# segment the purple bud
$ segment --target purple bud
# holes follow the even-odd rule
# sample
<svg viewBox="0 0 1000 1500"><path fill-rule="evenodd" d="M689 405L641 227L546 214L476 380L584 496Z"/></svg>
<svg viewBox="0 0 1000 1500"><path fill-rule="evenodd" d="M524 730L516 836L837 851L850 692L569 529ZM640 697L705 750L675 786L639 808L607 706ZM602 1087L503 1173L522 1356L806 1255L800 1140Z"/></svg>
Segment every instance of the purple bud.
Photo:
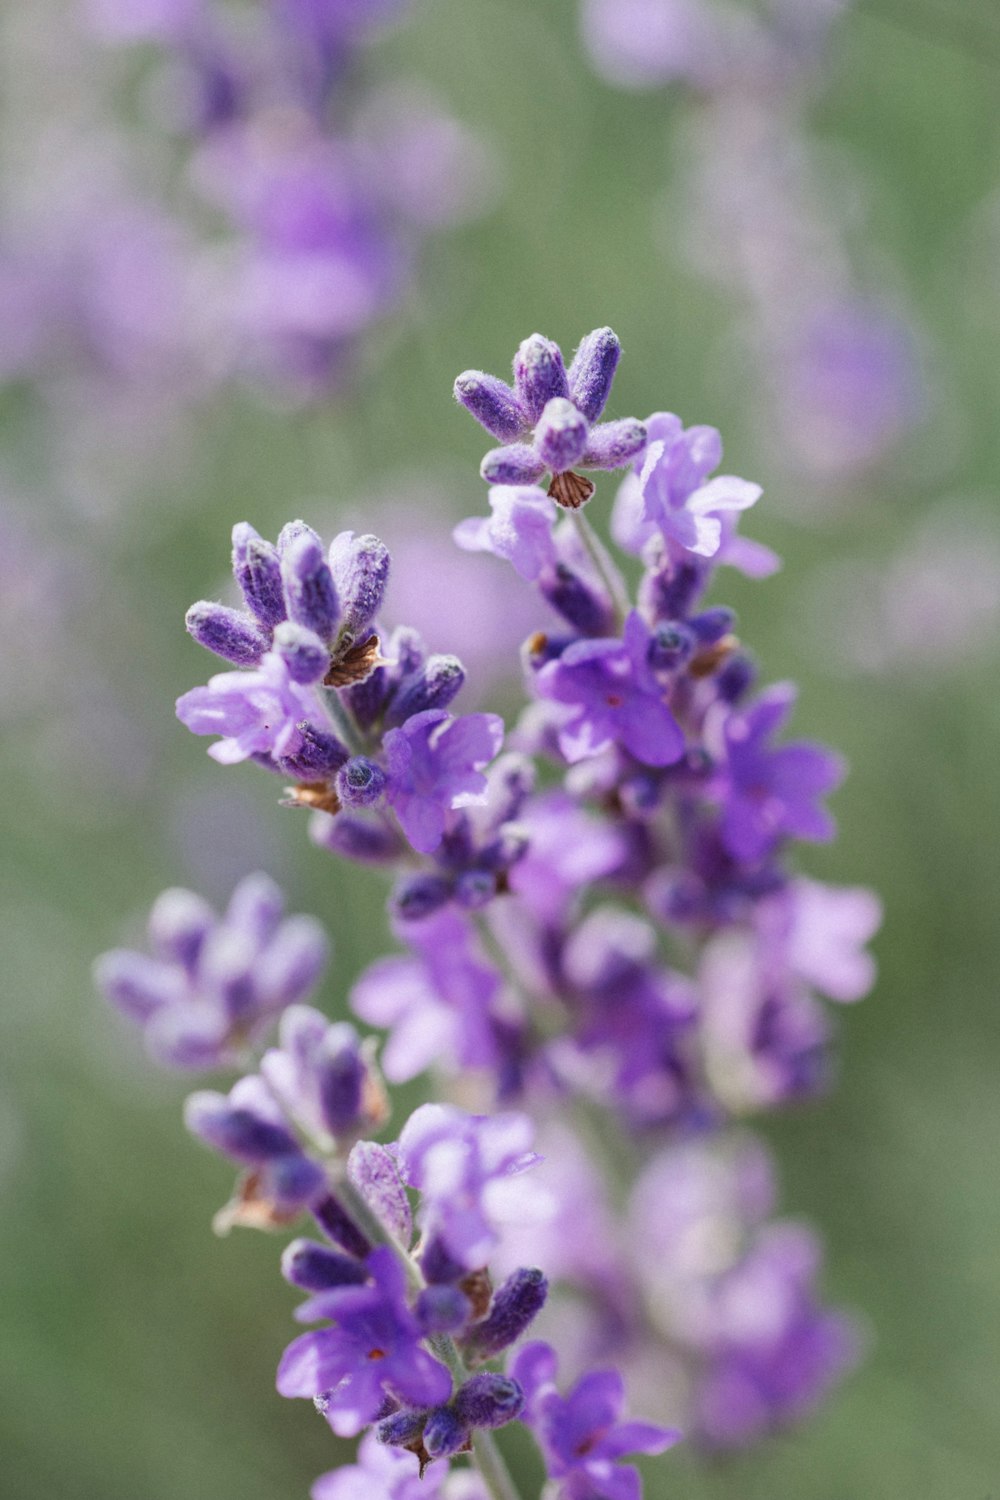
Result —
<svg viewBox="0 0 1000 1500"><path fill-rule="evenodd" d="M185 625L191 636L202 646L237 666L251 666L259 664L270 645L269 637L250 616L224 605L207 601L198 601L189 608L185 617Z"/></svg>
<svg viewBox="0 0 1000 1500"><path fill-rule="evenodd" d="M189 972L193 970L204 940L217 922L216 914L203 898L190 891L179 888L170 888L162 893L155 901L150 913L148 929L152 944L159 956L183 965Z"/></svg>
<svg viewBox="0 0 1000 1500"><path fill-rule="evenodd" d="M321 815L311 821L309 833L314 843L346 858L369 864L388 864L399 858L404 849L402 838L391 828L377 822L370 822L344 815L333 817Z"/></svg>
<svg viewBox="0 0 1000 1500"><path fill-rule="evenodd" d="M314 535L303 534L293 538L282 556L282 571L289 618L313 631L324 641L330 641L336 632L339 618L339 602L332 574L323 553L322 545Z"/></svg>
<svg viewBox="0 0 1000 1500"><path fill-rule="evenodd" d="M281 888L266 874L259 872L245 876L234 889L226 910L226 925L250 932L258 943L268 942L276 934L284 912L285 903Z"/></svg>
<svg viewBox="0 0 1000 1500"><path fill-rule="evenodd" d="M472 1328L463 1343L466 1359L474 1363L482 1362L492 1358L515 1342L527 1329L544 1304L549 1286L543 1272L536 1268L523 1268L514 1272L495 1293L488 1316Z"/></svg>
<svg viewBox="0 0 1000 1500"><path fill-rule="evenodd" d="M459 1420L455 1411L450 1406L443 1406L435 1409L427 1416L423 1431L423 1446L431 1458L441 1458L450 1456L461 1450L468 1442L468 1427Z"/></svg>
<svg viewBox="0 0 1000 1500"><path fill-rule="evenodd" d="M520 1413L524 1404L524 1391L516 1380L498 1373L485 1372L472 1376L459 1390L453 1401L455 1414L464 1428L498 1428L515 1419Z"/></svg>
<svg viewBox="0 0 1000 1500"><path fill-rule="evenodd" d="M317 1080L319 1100L323 1121L330 1133L335 1137L357 1128L362 1121L364 1092L367 1070L355 1034L346 1042L341 1039L349 1033L331 1027L336 1036L336 1044L328 1051L324 1048L324 1055L317 1065Z"/></svg>
<svg viewBox="0 0 1000 1500"><path fill-rule="evenodd" d="M599 637L613 634L614 605L604 592L594 586L564 563L557 563L554 568L544 570L539 579L540 591L558 613L584 635Z"/></svg>
<svg viewBox="0 0 1000 1500"><path fill-rule="evenodd" d="M254 528L242 521L234 526L232 534L232 564L234 577L252 614L267 628L273 628L286 618L280 558L275 546L261 538Z"/></svg>
<svg viewBox="0 0 1000 1500"><path fill-rule="evenodd" d="M379 719L383 711L391 689L391 681L388 673L384 667L377 667L367 677L345 689L343 695L358 726L365 731L371 729Z"/></svg>
<svg viewBox="0 0 1000 1500"><path fill-rule="evenodd" d="M608 326L594 330L584 337L577 349L568 376L570 398L589 422L595 422L606 405L621 352L621 347L616 335Z"/></svg>
<svg viewBox="0 0 1000 1500"><path fill-rule="evenodd" d="M461 1281L468 1275L467 1268L451 1256L440 1238L435 1237L424 1248L420 1257L421 1270L427 1282L433 1284L441 1284Z"/></svg>
<svg viewBox="0 0 1000 1500"><path fill-rule="evenodd" d="M377 1441L382 1444L390 1446L409 1447L418 1441L423 1431L427 1413L423 1410L403 1409L388 1416L379 1422L375 1429Z"/></svg>
<svg viewBox="0 0 1000 1500"><path fill-rule="evenodd" d="M627 464L643 449L647 441L647 430L641 422L634 418L625 418L596 426L591 429L582 461L584 466L607 470L617 469Z"/></svg>
<svg viewBox="0 0 1000 1500"><path fill-rule="evenodd" d="M484 456L480 468L481 475L487 482L506 485L531 485L541 478L547 467L546 461L539 456L532 447L522 443L511 443L506 446L491 450Z"/></svg>
<svg viewBox="0 0 1000 1500"><path fill-rule="evenodd" d="M364 1283L368 1276L365 1266L358 1260L338 1252L316 1242L304 1238L294 1240L285 1249L281 1258L281 1273L289 1283L309 1292L319 1292L346 1285Z"/></svg>
<svg viewBox="0 0 1000 1500"><path fill-rule="evenodd" d="M568 398L556 397L548 402L535 428L535 449L544 466L554 473L561 473L573 468L582 459L587 444L588 430L587 421Z"/></svg>
<svg viewBox="0 0 1000 1500"><path fill-rule="evenodd" d="M434 1285L426 1288L419 1295L414 1309L418 1322L426 1335L455 1332L468 1321L471 1311L471 1303L456 1285Z"/></svg>
<svg viewBox="0 0 1000 1500"><path fill-rule="evenodd" d="M654 629L649 647L648 656L649 664L655 669L674 670L683 664L692 654L695 642L691 631L686 626L673 622L667 622Z"/></svg>
<svg viewBox="0 0 1000 1500"><path fill-rule="evenodd" d="M330 664L330 651L319 636L304 626L286 620L277 626L274 633L273 648L281 656L287 667L289 676L297 683L308 684L316 682L323 678Z"/></svg>
<svg viewBox="0 0 1000 1500"><path fill-rule="evenodd" d="M695 636L700 645L709 645L714 644L731 631L736 621L735 611L720 605L687 620L688 626Z"/></svg>
<svg viewBox="0 0 1000 1500"><path fill-rule="evenodd" d="M752 661L746 656L737 654L729 658L715 678L715 690L722 700L729 703L737 703L754 683L756 676L756 669Z"/></svg>
<svg viewBox="0 0 1000 1500"><path fill-rule="evenodd" d="M345 806L359 808L374 806L381 800L386 786L385 772L374 762L362 755L350 759L338 772L336 785L339 797Z"/></svg>
<svg viewBox="0 0 1000 1500"><path fill-rule="evenodd" d="M640 609L658 619L678 620L686 618L697 599L704 589L707 580L705 571L695 564L683 563L676 567L668 566L661 571L647 572L640 583L639 599Z"/></svg>
<svg viewBox="0 0 1000 1500"><path fill-rule="evenodd" d="M297 519L286 524L282 529L277 539L276 548L279 558L283 559L291 544L301 536L308 536L314 540L317 545L321 545L319 536L310 526L301 519Z"/></svg>
<svg viewBox="0 0 1000 1500"><path fill-rule="evenodd" d="M260 1172L260 1191L266 1200L285 1213L305 1207L323 1191L326 1182L324 1170L320 1165L298 1151L294 1154L273 1158L266 1162Z"/></svg>
<svg viewBox="0 0 1000 1500"><path fill-rule="evenodd" d="M515 390L520 403L527 415L530 424L536 423L549 400L556 397L568 397L569 389L561 351L558 345L536 332L521 343L513 364Z"/></svg>
<svg viewBox="0 0 1000 1500"><path fill-rule="evenodd" d="M380 1221L404 1249L408 1249L413 1237L412 1211L394 1158L384 1146L371 1141L359 1141L352 1149L348 1158L348 1174L351 1181Z"/></svg>
<svg viewBox="0 0 1000 1500"><path fill-rule="evenodd" d="M434 654L429 657L421 670L403 681L393 698L386 715L386 726L399 725L414 714L430 709L442 709L448 707L460 690L465 680L465 669L457 656Z"/></svg>
<svg viewBox="0 0 1000 1500"><path fill-rule="evenodd" d="M249 1165L255 1165L274 1157L301 1154L296 1140L284 1127L262 1118L249 1109L234 1107L224 1095L209 1091L201 1091L190 1095L185 1104L184 1117L187 1128L215 1149Z"/></svg>
<svg viewBox="0 0 1000 1500"><path fill-rule="evenodd" d="M502 442L510 442L516 439L531 425L511 388L498 378L480 371L469 370L459 375L454 384L455 397L489 433Z"/></svg>
<svg viewBox="0 0 1000 1500"><path fill-rule="evenodd" d="M176 970L144 954L128 950L112 950L98 957L93 968L95 984L104 996L130 1019L143 1023L162 1007L178 999L184 990Z"/></svg>
<svg viewBox="0 0 1000 1500"><path fill-rule="evenodd" d="M284 772L297 780L308 783L328 780L349 759L349 753L343 745L331 732L321 729L303 720L297 727L302 741L294 755L279 758L279 764Z"/></svg>
<svg viewBox="0 0 1000 1500"><path fill-rule="evenodd" d="M446 905L452 896L451 883L439 875L421 872L404 878L397 884L390 899L390 907L393 913L405 921L420 921Z"/></svg>
<svg viewBox="0 0 1000 1500"><path fill-rule="evenodd" d="M312 1213L317 1222L333 1243L351 1255L363 1260L371 1251L372 1246L333 1194L327 1194L317 1203L312 1206Z"/></svg>
<svg viewBox="0 0 1000 1500"><path fill-rule="evenodd" d="M357 537L352 531L344 531L336 537L330 547L329 562L341 609L340 632L357 641L369 627L381 608L390 573L390 555L384 543L370 533Z"/></svg>

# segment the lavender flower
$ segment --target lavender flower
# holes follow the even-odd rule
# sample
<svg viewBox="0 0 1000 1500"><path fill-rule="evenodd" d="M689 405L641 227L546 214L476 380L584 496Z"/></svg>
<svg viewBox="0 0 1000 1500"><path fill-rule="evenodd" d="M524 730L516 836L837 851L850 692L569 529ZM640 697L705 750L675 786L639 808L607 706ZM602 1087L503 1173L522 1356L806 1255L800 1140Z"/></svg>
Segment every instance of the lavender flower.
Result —
<svg viewBox="0 0 1000 1500"><path fill-rule="evenodd" d="M429 709L411 716L402 727L390 730L384 739L389 781L385 792L414 848L427 854L437 848L444 834L447 811L483 800L487 784L481 769L499 752L503 737L503 724L497 715L477 714L453 719L443 710Z"/></svg>
<svg viewBox="0 0 1000 1500"><path fill-rule="evenodd" d="M379 1442L373 1430L364 1435L359 1445L356 1464L344 1465L319 1477L311 1489L312 1500L438 1500L442 1493L449 1494L447 1464L443 1461L430 1466L424 1475L420 1460L415 1453ZM485 1495L478 1495L475 1500L485 1500Z"/></svg>
<svg viewBox="0 0 1000 1500"><path fill-rule="evenodd" d="M374 1250L368 1260L371 1285L339 1287L311 1298L298 1312L299 1321L332 1320L334 1327L304 1334L291 1343L280 1361L277 1378L278 1393L290 1397L322 1398L329 1423L340 1436L353 1436L382 1412L388 1394L420 1410L445 1402L451 1390L451 1375L422 1345L423 1332L407 1306L403 1270L392 1251L385 1248Z"/></svg>
<svg viewBox="0 0 1000 1500"><path fill-rule="evenodd" d="M348 752L334 734L322 727L326 714L315 690L296 681L285 659L276 651L269 651L254 670L216 674L205 687L192 689L177 700L177 716L194 734L219 734L221 739L209 747L209 754L221 764L229 765L260 756L279 765L287 761L291 774L301 775L303 780L319 780L330 775L348 760Z"/></svg>
<svg viewBox="0 0 1000 1500"><path fill-rule="evenodd" d="M548 493L562 505L576 509L593 494L593 483L574 472L577 466L609 470L623 467L643 446L647 437L643 425L631 418L596 424L607 402L620 353L620 344L610 328L601 328L584 337L567 373L559 347L538 333L523 342L514 359L514 387L480 371L465 371L455 381L455 397L504 446L487 453L480 468L484 480L499 485L525 486L535 484L547 470L552 476Z"/></svg>
<svg viewBox="0 0 1000 1500"><path fill-rule="evenodd" d="M280 890L265 875L248 876L237 888L222 919L198 896L182 889L168 890L159 897L149 916L149 933L153 957L128 950L113 950L98 960L94 973L98 986L115 1005L142 1026L148 1050L160 1061L179 1067L209 1068L232 1062L284 1008L304 999L315 987L327 962L328 943L320 924L305 915L282 919L284 902Z"/></svg>
<svg viewBox="0 0 1000 1500"><path fill-rule="evenodd" d="M527 1404L524 1419L540 1442L549 1476L556 1482L556 1492L566 1500L639 1500L641 1489L638 1471L630 1466L619 1467L615 1462L630 1453L661 1453L679 1439L680 1433L644 1422L620 1420L626 1396L620 1372L612 1370L594 1372L582 1378L567 1396L560 1395L555 1383L558 1365L555 1351L546 1343L534 1342L522 1347L512 1365L512 1373L524 1388Z"/></svg>

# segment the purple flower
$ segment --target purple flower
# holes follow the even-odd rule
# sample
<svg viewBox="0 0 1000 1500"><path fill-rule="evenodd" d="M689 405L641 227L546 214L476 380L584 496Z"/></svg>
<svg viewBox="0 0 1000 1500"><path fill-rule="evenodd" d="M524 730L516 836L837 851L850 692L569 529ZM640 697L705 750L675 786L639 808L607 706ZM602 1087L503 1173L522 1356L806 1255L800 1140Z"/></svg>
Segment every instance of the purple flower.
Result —
<svg viewBox="0 0 1000 1500"><path fill-rule="evenodd" d="M757 921L763 942L776 951L776 963L785 962L798 977L835 1001L854 1002L869 993L875 981L875 960L863 948L880 928L882 905L873 892L861 887L835 887L800 877L790 882L785 889L758 907Z"/></svg>
<svg viewBox="0 0 1000 1500"><path fill-rule="evenodd" d="M527 1404L522 1419L533 1431L541 1446L549 1476L557 1482L558 1494L566 1500L639 1500L642 1485L638 1471L632 1466L620 1466L616 1461L631 1453L661 1453L678 1440L680 1433L644 1422L621 1420L625 1399L624 1381L617 1370L594 1371L583 1376L565 1397L556 1388L557 1355L546 1343L534 1342L522 1347L512 1364L511 1373L524 1389Z"/></svg>
<svg viewBox="0 0 1000 1500"><path fill-rule="evenodd" d="M803 741L774 748L767 742L786 720L797 696L791 684L776 684L765 692L745 712L729 712L711 737L722 758L716 792L723 804L722 838L732 856L749 864L758 863L786 836L822 841L832 838L836 829L832 817L819 803L819 798L837 788L846 770L840 757L819 745Z"/></svg>
<svg viewBox="0 0 1000 1500"><path fill-rule="evenodd" d="M610 470L622 467L644 446L646 429L632 417L594 426L607 402L621 347L612 330L603 327L584 337L567 373L559 346L537 333L523 342L514 358L514 387L480 371L465 371L455 382L455 397L504 446L487 453L480 468L484 479L498 485L523 486L535 484L547 470L553 475L549 493L563 504L575 508L588 498L593 488L588 481L560 482L560 477L578 466Z"/></svg>
<svg viewBox="0 0 1000 1500"><path fill-rule="evenodd" d="M556 549L552 532L557 513L554 502L540 489L534 486L495 486L490 489L488 498L492 513L491 517L473 517L460 522L453 534L458 546L467 551L487 551L511 563L521 578L536 580L542 570L556 561Z"/></svg>
<svg viewBox="0 0 1000 1500"><path fill-rule="evenodd" d="M626 857L626 840L622 832L608 821L596 818L565 793L555 791L532 798L517 819L528 835L528 849L512 868L509 877L510 888L521 898L537 919L555 921L561 917L574 897L596 881L612 874Z"/></svg>
<svg viewBox="0 0 1000 1500"><path fill-rule="evenodd" d="M241 1214L241 1196L218 1216L217 1225L223 1229L235 1222L255 1222L269 1227L292 1220L304 1207L314 1204L328 1192L324 1169L306 1155L287 1123L284 1112L263 1079L255 1075L240 1079L227 1096L214 1091L200 1091L190 1095L185 1104L185 1122L189 1130L215 1149L253 1171L250 1192L256 1217Z"/></svg>
<svg viewBox="0 0 1000 1500"><path fill-rule="evenodd" d="M352 990L350 1002L355 1013L368 1023L392 1031L382 1056L386 1076L394 1083L407 1081L435 1063L451 1071L492 1067L500 1060L493 1013L501 988L501 977L481 952L469 919L449 907L407 928L407 939L416 952L413 957L388 957L377 961L364 972Z"/></svg>
<svg viewBox="0 0 1000 1500"><path fill-rule="evenodd" d="M534 1130L526 1115L511 1113L487 1117L470 1115L452 1106L425 1103L412 1114L395 1147L404 1182L421 1192L419 1221L426 1243L439 1242L450 1257L470 1271L484 1265L498 1240L498 1224L509 1217L528 1216L537 1209L538 1196L519 1177L540 1158L530 1149Z"/></svg>
<svg viewBox="0 0 1000 1500"><path fill-rule="evenodd" d="M269 651L256 669L216 674L206 686L190 690L177 700L177 716L195 735L218 734L222 739L208 748L210 757L227 766L255 756L266 756L276 761L293 760L318 732L329 743L325 757L330 772L349 757L328 731L316 729L325 722L325 713L315 688L296 682L285 659L276 651Z"/></svg>
<svg viewBox="0 0 1000 1500"><path fill-rule="evenodd" d="M751 507L761 495L761 487L730 475L707 479L722 459L721 436L713 427L697 426L684 430L680 419L671 413L657 412L647 420L648 443L634 464L634 472L623 481L616 501L614 527L617 540L629 550L638 552L650 537L661 536L671 554L682 559L686 553L710 559L719 553L725 536L722 517Z"/></svg>
<svg viewBox="0 0 1000 1500"><path fill-rule="evenodd" d="M388 1394L412 1407L427 1408L446 1402L451 1391L451 1377L445 1366L431 1356L422 1345L422 1330L407 1305L404 1271L392 1250L382 1246L368 1257L372 1285L339 1287L311 1298L296 1312L297 1319L306 1322L328 1319L335 1326L301 1335L286 1350L277 1369L278 1393L288 1397L322 1398L324 1412L337 1435L351 1437L379 1415Z"/></svg>
<svg viewBox="0 0 1000 1500"><path fill-rule="evenodd" d="M228 1062L284 1008L304 999L317 983L327 961L329 945L320 923L304 915L282 919L283 894L265 875L252 875L243 880L233 893L226 915L220 919L208 904L192 892L176 889L165 891L153 906L148 924L153 956L117 949L100 957L95 968L96 982L107 998L143 1027L147 1047L158 1060L180 1067L209 1068Z"/></svg>
<svg viewBox="0 0 1000 1500"><path fill-rule="evenodd" d="M503 740L503 721L493 714L474 714L452 719L444 710L430 709L416 714L403 725L386 733L384 744L388 776L387 795L411 844L422 853L432 853L442 841L447 811L485 800L487 781L481 770L499 751Z"/></svg>
<svg viewBox="0 0 1000 1500"><path fill-rule="evenodd" d="M294 1121L321 1149L330 1150L335 1142L383 1123L389 1112L373 1067L371 1044L361 1044L354 1027L347 1022L331 1023L321 1012L298 1004L285 1010L280 1022L280 1047L269 1049L260 1060L260 1072L288 1119Z"/></svg>
<svg viewBox="0 0 1000 1500"><path fill-rule="evenodd" d="M574 711L561 726L558 737L561 751L571 765L616 743L645 765L666 766L678 761L685 751L684 735L665 701L665 692L649 664L651 633L637 610L631 612L626 622L623 641L609 638L575 641L558 658L542 667L535 680L539 696L572 706Z"/></svg>

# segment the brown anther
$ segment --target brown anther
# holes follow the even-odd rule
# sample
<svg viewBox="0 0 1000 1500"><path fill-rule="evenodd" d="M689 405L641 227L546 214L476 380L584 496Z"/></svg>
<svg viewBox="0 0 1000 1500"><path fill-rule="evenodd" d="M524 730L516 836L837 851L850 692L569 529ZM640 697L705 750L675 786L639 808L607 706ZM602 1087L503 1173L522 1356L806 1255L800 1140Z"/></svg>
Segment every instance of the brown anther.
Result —
<svg viewBox="0 0 1000 1500"><path fill-rule="evenodd" d="M546 648L548 643L548 637L543 631L536 631L529 637L525 643L525 649L530 656L537 656L542 654Z"/></svg>
<svg viewBox="0 0 1000 1500"><path fill-rule="evenodd" d="M485 1316L489 1309L492 1298L492 1285L487 1268L483 1268L469 1274L459 1282L459 1287L472 1304L474 1319L480 1319Z"/></svg>
<svg viewBox="0 0 1000 1500"><path fill-rule="evenodd" d="M228 1234L232 1228L237 1226L267 1230L282 1228L294 1222L301 1215L301 1209L279 1210L261 1191L261 1180L259 1172L249 1172L237 1180L235 1196L214 1215L212 1223L214 1232L221 1236Z"/></svg>
<svg viewBox="0 0 1000 1500"><path fill-rule="evenodd" d="M287 795L282 805L305 808L335 814L341 809L341 802L332 784L328 782L316 782L314 783L299 783L286 789Z"/></svg>
<svg viewBox="0 0 1000 1500"><path fill-rule="evenodd" d="M578 509L591 498L595 490L593 482L586 477L573 471L567 471L553 475L547 494L561 506L568 509Z"/></svg>
<svg viewBox="0 0 1000 1500"><path fill-rule="evenodd" d="M378 1361L385 1358L385 1351L376 1347L376 1348L369 1350L366 1357L370 1361Z"/></svg>
<svg viewBox="0 0 1000 1500"><path fill-rule="evenodd" d="M387 664L380 654L380 642L378 636L373 634L363 641L353 645L347 650L331 660L330 666L323 680L326 687L344 687L365 680L378 666Z"/></svg>
<svg viewBox="0 0 1000 1500"><path fill-rule="evenodd" d="M715 643L696 653L691 659L688 665L689 674L697 679L711 675L740 645L739 639L734 635L728 633Z"/></svg>

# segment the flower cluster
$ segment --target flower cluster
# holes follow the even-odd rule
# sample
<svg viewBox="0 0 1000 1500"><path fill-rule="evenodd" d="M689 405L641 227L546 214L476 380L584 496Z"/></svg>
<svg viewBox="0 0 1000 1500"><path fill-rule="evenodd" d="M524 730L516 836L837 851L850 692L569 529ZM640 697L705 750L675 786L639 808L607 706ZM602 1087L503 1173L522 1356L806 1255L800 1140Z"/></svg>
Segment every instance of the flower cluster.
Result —
<svg viewBox="0 0 1000 1500"><path fill-rule="evenodd" d="M823 1001L856 1002L871 988L879 902L866 890L826 886L792 870L791 845L834 835L825 799L844 775L840 758L819 744L783 738L795 693L788 683L761 687L730 610L707 597L718 565L761 578L779 564L771 551L737 534L738 516L760 498L759 486L715 472L723 456L718 433L659 411L631 431L610 532L642 565L635 594L580 508L587 482L571 467L600 451L602 427L558 452L551 434L568 407L588 426L602 411L619 351L614 334L601 329L585 338L567 374L557 346L535 334L518 351L513 388L480 374L460 377L458 396L506 444L484 468L522 462L554 476L547 494L522 470L490 488L490 515L463 521L455 535L464 550L496 554L537 591L544 621L521 651L528 704L507 739L496 715L450 713L465 676L457 657L429 654L413 629L380 627L390 559L377 538L342 532L328 550L302 521L289 524L273 546L244 523L234 529L233 565L244 608L201 601L187 615L193 637L237 667L180 698L177 714L195 732L220 734L210 753L224 764L251 759L291 780L288 801L311 809L315 843L391 876L390 923L403 951L377 960L352 985L353 1014L384 1032L383 1069L393 1085L430 1073L446 1101L421 1104L389 1145L370 1138L385 1126L389 1106L370 1039L298 1002L318 973L317 946L256 915L247 939L242 886L223 927L239 932L244 966L214 957L212 924L193 898L164 897L151 925L157 959L112 954L98 972L111 997L150 1027L180 1032L195 1011L212 1039L201 1060L225 1061L284 1007L278 1041L227 1094L201 1091L187 1102L189 1128L243 1169L236 1193L217 1223L280 1226L310 1212L326 1240L296 1239L284 1254L285 1277L310 1294L298 1318L325 1325L294 1340L278 1368L281 1393L313 1398L336 1432L408 1451L420 1467L470 1450L499 1500L493 1429L519 1419L536 1435L554 1491L567 1500L639 1500L638 1472L618 1459L667 1447L672 1429L621 1418L627 1374L650 1417L668 1417L709 1448L747 1443L806 1413L858 1356L854 1323L822 1305L816 1287L822 1255L811 1231L775 1218L774 1174L765 1148L745 1133L744 1117L809 1099L828 1081L832 1022ZM361 1471L395 1494L414 1474L364 1440ZM505 1371L494 1366L540 1316L553 1341L525 1344ZM219 966L242 977L237 1008L218 980ZM314 1493L326 1500L347 1483L326 1475ZM560 1360L576 1382L566 1395L555 1384Z"/></svg>

